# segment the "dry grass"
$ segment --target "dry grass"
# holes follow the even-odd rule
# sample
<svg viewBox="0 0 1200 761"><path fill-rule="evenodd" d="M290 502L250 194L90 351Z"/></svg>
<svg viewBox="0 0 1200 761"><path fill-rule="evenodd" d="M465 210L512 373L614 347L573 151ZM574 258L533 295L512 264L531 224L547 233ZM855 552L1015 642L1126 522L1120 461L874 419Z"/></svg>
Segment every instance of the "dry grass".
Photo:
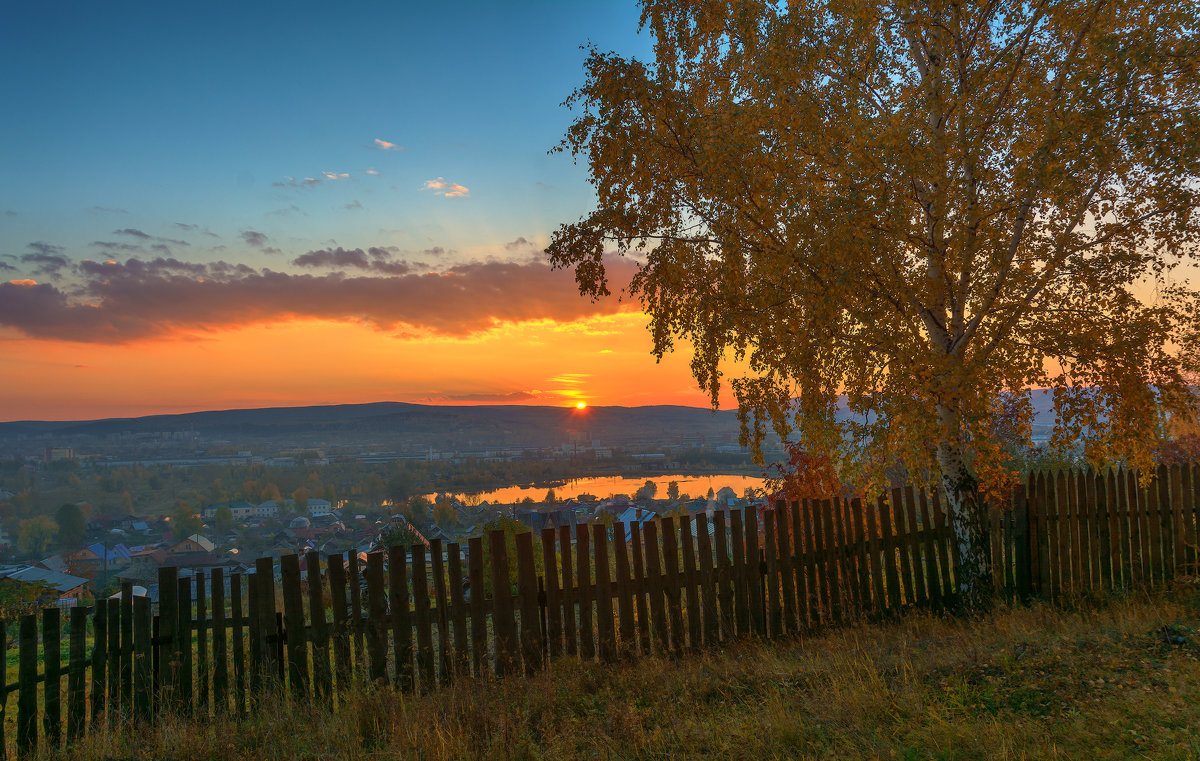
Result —
<svg viewBox="0 0 1200 761"><path fill-rule="evenodd" d="M206 722L167 721L153 728L129 728L88 739L62 755L72 759L446 759L755 759L794 758L983 759L1200 758L1200 596L1193 587L1151 597L1132 597L1062 609L1040 606L999 610L988 617L969 621L917 616L897 624L849 628L808 640L769 644L743 643L720 652L679 660L652 658L614 667L566 662L535 678L463 684L422 698L366 689L333 714L285 702L265 707L247 720Z"/></svg>

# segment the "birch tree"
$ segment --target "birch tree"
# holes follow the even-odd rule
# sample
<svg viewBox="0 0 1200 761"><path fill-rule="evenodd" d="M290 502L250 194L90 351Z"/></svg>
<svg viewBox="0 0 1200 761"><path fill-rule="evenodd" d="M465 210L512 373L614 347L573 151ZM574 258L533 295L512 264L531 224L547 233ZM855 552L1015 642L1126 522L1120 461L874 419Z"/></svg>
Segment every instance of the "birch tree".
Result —
<svg viewBox="0 0 1200 761"><path fill-rule="evenodd" d="M923 2L643 0L641 22L655 43L652 61L591 49L584 83L567 101L577 115L558 149L586 162L597 199L595 211L557 230L546 253L556 267L573 267L582 294L608 295L605 257L630 255L641 265L629 288L647 310L654 354L660 357L683 338L691 344L693 375L714 401L727 381L738 399L745 443L758 444L770 426L835 463L843 479L879 487L884 469L902 462L914 476L939 481L948 503L960 562L959 591L969 604L984 602L990 583L984 493L1009 479L992 430L996 406L1018 400L1021 435L1029 440L1030 388L1052 389L1057 422L1052 445L1081 447L1089 460L1147 466L1166 416L1193 417L1200 309L1186 276L1197 260L1200 129L1198 7L1194 0L1130 3L1087 0ZM749 373L723 379L723 358L741 359Z"/></svg>

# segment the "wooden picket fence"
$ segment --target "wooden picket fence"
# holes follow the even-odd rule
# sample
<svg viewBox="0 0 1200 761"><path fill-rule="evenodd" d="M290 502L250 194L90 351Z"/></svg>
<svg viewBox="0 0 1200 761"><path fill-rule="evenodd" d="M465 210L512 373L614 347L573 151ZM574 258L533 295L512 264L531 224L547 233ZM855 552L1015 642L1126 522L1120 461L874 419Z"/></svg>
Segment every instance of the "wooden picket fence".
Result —
<svg viewBox="0 0 1200 761"><path fill-rule="evenodd" d="M261 696L284 690L296 699L335 707L354 686L367 680L418 693L459 680L537 671L564 657L609 662L653 653L680 655L747 636L788 637L853 620L892 617L912 608L951 609L957 604L954 540L939 495L908 487L866 503L857 499L802 500L759 511L751 509L657 520L626 531L622 524L543 530L536 548L532 533L471 538L465 549L454 543L372 552L367 557L307 554L303 572L297 555L260 559L253 574L225 576L220 569L182 579L173 568L161 568L157 610L127 587L120 600L99 600L94 607L69 609L66 664L62 663L62 612L54 608L19 619L17 682L0 691L0 714L7 714L8 692L17 692L16 749L22 757L36 751L40 739L51 748L124 720L153 721L162 711L200 717L247 714ZM1200 471L1193 465L1161 469L1147 486L1127 472L1038 474L990 517L995 590L1010 599L1047 598L1170 582L1180 573L1196 574ZM0 653L8 650L9 629L0 621Z"/></svg>

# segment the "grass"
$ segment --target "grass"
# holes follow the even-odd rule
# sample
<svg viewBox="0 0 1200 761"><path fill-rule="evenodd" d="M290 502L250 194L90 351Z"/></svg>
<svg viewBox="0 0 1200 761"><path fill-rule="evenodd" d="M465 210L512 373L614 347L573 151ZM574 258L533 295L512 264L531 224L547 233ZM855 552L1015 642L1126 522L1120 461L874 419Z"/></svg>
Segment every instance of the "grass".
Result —
<svg viewBox="0 0 1200 761"><path fill-rule="evenodd" d="M333 712L278 700L243 720L167 720L151 728L128 725L87 739L60 754L70 759L462 759L743 759L810 758L955 759L1200 759L1200 593L1192 587L1146 596L1128 596L1062 608L1044 606L1002 608L983 618L964 620L917 615L895 624L855 626L808 639L776 643L744 642L716 652L679 659L647 658L614 667L563 661L535 678L463 683L426 696L405 696L366 687Z"/></svg>

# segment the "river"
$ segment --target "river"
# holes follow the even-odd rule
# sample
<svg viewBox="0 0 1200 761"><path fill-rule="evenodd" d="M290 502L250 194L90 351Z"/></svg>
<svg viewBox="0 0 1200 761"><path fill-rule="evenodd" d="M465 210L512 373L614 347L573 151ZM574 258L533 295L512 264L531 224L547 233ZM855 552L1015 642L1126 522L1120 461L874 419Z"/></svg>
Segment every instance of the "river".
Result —
<svg viewBox="0 0 1200 761"><path fill-rule="evenodd" d="M666 498L669 482L678 482L681 495L704 497L710 488L715 492L728 485L740 497L748 487L757 490L764 489L764 479L760 477L736 475L688 475L672 475L625 477L591 477L572 480L562 485L553 487L556 497L560 500L576 497L582 494L589 494L601 499L618 494L631 496L649 480L657 486L656 498ZM512 486L479 493L479 499L490 503L509 504L520 502L527 497L539 502L545 499L547 487Z"/></svg>

